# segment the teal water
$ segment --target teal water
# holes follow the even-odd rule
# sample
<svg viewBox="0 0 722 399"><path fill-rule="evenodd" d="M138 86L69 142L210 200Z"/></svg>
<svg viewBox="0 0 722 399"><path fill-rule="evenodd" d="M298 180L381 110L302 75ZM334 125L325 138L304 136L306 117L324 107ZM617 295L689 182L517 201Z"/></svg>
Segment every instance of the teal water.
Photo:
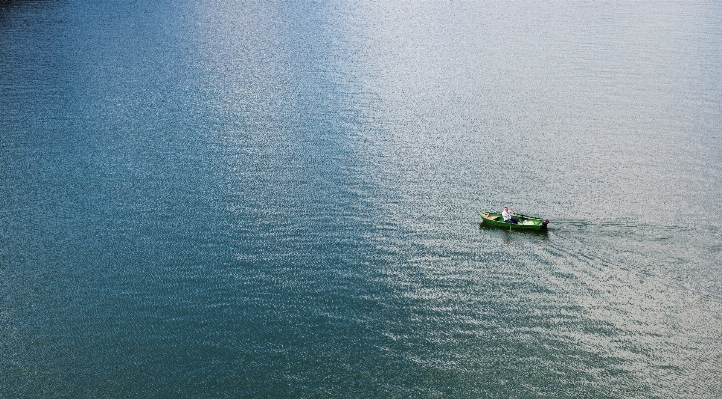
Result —
<svg viewBox="0 0 722 399"><path fill-rule="evenodd" d="M722 6L712 1L523 4L492 2L375 2L371 3L228 1L91 2L69 1L0 1L0 397L220 397L719 398L722 388ZM476 210L499 210L503 206L550 219L550 231L538 235L481 228Z"/></svg>

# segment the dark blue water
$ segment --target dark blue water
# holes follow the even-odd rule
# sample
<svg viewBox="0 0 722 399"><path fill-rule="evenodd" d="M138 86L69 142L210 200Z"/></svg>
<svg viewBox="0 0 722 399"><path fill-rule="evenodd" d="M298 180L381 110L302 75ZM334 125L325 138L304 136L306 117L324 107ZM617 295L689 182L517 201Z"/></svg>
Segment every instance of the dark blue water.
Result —
<svg viewBox="0 0 722 399"><path fill-rule="evenodd" d="M337 4L320 2L87 2L79 1L0 1L0 397L440 397L719 398L722 394L722 9L716 2L506 4L491 2ZM477 210L500 210L502 206L551 219L548 233L507 232L480 227Z"/></svg>

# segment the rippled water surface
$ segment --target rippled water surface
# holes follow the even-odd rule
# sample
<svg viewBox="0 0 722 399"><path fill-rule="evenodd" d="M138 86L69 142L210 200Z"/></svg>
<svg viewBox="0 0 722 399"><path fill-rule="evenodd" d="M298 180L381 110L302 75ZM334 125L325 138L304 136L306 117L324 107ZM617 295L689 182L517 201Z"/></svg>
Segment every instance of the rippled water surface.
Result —
<svg viewBox="0 0 722 399"><path fill-rule="evenodd" d="M0 397L441 397L718 398L722 396L722 9L715 1L528 4L524 2L311 2L221 1L96 2L68 1L0 1ZM503 206L551 219L549 232L528 234L480 227L477 210L499 210Z"/></svg>

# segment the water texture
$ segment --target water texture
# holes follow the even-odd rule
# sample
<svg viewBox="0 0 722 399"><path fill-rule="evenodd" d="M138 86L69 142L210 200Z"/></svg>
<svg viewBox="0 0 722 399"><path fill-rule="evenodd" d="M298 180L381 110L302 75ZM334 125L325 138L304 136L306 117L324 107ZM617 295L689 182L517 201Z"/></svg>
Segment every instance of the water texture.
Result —
<svg viewBox="0 0 722 399"><path fill-rule="evenodd" d="M664 2L369 2L175 1L142 2L0 1L0 397L199 397L720 398L722 388L722 6L712 1ZM480 227L477 211L505 207L551 219L548 233L511 232Z"/></svg>

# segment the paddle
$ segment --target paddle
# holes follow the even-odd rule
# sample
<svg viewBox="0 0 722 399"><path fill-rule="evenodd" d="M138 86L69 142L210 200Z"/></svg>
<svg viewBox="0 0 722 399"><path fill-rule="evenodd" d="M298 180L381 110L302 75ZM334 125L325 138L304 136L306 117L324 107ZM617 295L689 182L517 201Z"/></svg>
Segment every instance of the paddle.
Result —
<svg viewBox="0 0 722 399"><path fill-rule="evenodd" d="M522 214L515 213L514 215L520 217L530 219L541 219L540 217L530 216Z"/></svg>

